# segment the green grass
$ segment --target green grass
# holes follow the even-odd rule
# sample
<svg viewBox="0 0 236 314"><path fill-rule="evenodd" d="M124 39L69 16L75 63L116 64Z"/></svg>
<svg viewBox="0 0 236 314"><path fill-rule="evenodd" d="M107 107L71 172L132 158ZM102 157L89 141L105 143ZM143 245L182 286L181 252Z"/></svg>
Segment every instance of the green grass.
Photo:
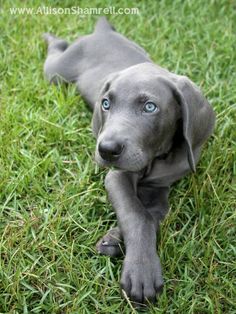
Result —
<svg viewBox="0 0 236 314"><path fill-rule="evenodd" d="M12 6L39 7L40 1L18 1L4 1L0 18L0 89L0 272L0 313L135 313L130 304L120 298L119 283L122 259L115 260L95 254L94 244L115 222L115 216L106 199L103 182L106 171L98 169L93 160L95 141L91 135L91 113L73 86L57 88L49 85L44 79L42 69L46 54L46 48L41 38L43 32L50 31L71 41L78 35L91 32L97 16L80 17L75 15L10 15L8 9ZM139 7L140 15L122 15L108 17L118 30L144 47L155 62L179 74L186 74L201 87L217 114L217 125L213 136L205 146L196 174L188 176L173 186L170 199L171 210L162 227L158 242L158 250L164 270L165 288L156 306L150 307L149 313L218 313L236 313L236 277L235 188L236 90L236 42L235 38L236 20L236 7L234 2L229 0L215 1L196 0L186 1L124 1L115 2L118 7ZM64 1L44 1L44 5L67 7L77 5L84 7L103 7L116 4L110 1Z"/></svg>

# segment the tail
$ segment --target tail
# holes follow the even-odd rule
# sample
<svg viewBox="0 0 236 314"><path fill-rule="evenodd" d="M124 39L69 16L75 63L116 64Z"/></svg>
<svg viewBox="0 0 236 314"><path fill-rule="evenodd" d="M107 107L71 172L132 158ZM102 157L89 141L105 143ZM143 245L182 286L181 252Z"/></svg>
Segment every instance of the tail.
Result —
<svg viewBox="0 0 236 314"><path fill-rule="evenodd" d="M105 16L103 16L99 18L95 26L95 31L98 32L103 31L107 31L111 30L115 31L115 29L108 21Z"/></svg>

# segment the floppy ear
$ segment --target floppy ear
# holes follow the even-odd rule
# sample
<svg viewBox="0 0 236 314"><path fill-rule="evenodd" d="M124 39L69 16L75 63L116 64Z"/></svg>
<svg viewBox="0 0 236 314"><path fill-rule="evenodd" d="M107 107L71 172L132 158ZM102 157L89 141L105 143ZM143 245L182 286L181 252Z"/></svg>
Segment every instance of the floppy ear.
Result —
<svg viewBox="0 0 236 314"><path fill-rule="evenodd" d="M196 168L195 160L193 152L195 148L200 147L206 140L210 136L213 131L214 126L215 122L215 115L212 108L197 86L193 83L186 77L180 77L177 82L177 86L176 90L177 92L177 97L181 106L182 111L183 127L183 134L186 142L188 155L188 160L191 170L194 172Z"/></svg>
<svg viewBox="0 0 236 314"><path fill-rule="evenodd" d="M106 80L104 84L103 84L97 100L95 104L94 109L92 120L92 130L95 137L96 138L98 137L99 133L100 133L104 122L103 121L102 111L101 104L102 95L109 89L110 85L110 81L108 80Z"/></svg>
<svg viewBox="0 0 236 314"><path fill-rule="evenodd" d="M104 120L103 122L103 118L101 106L101 101L104 94L105 93L109 90L112 80L118 76L118 72L116 72L109 75L106 80L103 84L97 100L95 104L94 109L92 120L92 130L95 137L96 138L97 138L103 126Z"/></svg>
<svg viewBox="0 0 236 314"><path fill-rule="evenodd" d="M196 170L196 162L194 154L194 150L200 147L206 140L209 137L213 130L215 122L215 115L212 108L201 92L196 85L192 82L185 76L177 76L175 74L173 80L167 80L173 91L174 96L177 101L181 107L183 127L183 135L185 142L186 151L187 151L188 162L191 169L194 173Z"/></svg>
<svg viewBox="0 0 236 314"><path fill-rule="evenodd" d="M94 109L92 120L92 129L94 137L97 138L99 134L103 124L102 117L102 111L101 106L99 101L98 100L95 104Z"/></svg>

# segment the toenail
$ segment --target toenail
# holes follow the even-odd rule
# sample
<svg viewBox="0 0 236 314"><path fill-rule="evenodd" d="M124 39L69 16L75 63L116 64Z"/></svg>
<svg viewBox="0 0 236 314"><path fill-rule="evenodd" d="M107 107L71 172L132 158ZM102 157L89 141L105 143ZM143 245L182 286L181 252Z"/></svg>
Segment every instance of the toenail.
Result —
<svg viewBox="0 0 236 314"><path fill-rule="evenodd" d="M108 245L108 241L102 241L102 245L107 246Z"/></svg>

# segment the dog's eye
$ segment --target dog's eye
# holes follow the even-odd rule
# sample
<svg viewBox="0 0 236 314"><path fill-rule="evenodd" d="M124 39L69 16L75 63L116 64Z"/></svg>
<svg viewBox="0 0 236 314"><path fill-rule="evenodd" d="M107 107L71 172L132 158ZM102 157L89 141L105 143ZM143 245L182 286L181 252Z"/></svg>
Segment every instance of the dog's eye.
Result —
<svg viewBox="0 0 236 314"><path fill-rule="evenodd" d="M145 104L143 110L145 113L151 113L156 112L158 108L157 105L152 102L148 102L146 103Z"/></svg>
<svg viewBox="0 0 236 314"><path fill-rule="evenodd" d="M102 106L103 110L107 111L108 110L110 109L110 104L108 100L109 99L103 99L102 102Z"/></svg>

